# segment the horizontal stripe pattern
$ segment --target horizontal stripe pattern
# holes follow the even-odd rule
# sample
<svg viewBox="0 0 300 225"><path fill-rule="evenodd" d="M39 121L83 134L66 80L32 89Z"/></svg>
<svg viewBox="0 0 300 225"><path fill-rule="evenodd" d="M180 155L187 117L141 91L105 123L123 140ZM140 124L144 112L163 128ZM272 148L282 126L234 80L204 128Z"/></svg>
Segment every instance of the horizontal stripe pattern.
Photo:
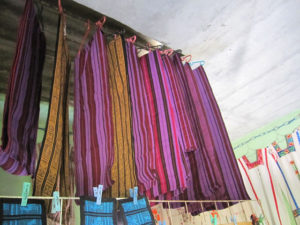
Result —
<svg viewBox="0 0 300 225"><path fill-rule="evenodd" d="M76 169L76 196L88 195L93 196L93 187L102 184L105 190L112 185L111 169L114 157L114 139L113 126L111 117L112 111L112 104L109 81L109 71L105 37L99 28L94 34L92 39L80 53L75 60L74 99L74 122L73 126L74 134L74 145Z"/></svg>
<svg viewBox="0 0 300 225"><path fill-rule="evenodd" d="M4 108L2 134L2 145L0 148L0 166L6 171L12 174L19 175L29 175L34 173L36 157L36 147L35 149L37 134L42 78L42 72L45 54L45 38L44 34L41 30L32 0L27 0L25 6L19 27L15 55L9 79Z"/></svg>

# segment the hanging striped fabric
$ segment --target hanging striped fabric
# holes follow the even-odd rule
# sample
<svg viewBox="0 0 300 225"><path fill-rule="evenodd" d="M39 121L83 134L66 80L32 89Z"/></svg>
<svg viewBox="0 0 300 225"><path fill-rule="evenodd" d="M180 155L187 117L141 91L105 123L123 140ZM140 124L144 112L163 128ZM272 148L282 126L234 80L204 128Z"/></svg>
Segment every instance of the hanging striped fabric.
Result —
<svg viewBox="0 0 300 225"><path fill-rule="evenodd" d="M29 175L34 173L36 157L36 147L35 149L37 135L42 78L42 72L45 54L45 38L44 34L41 30L36 12L32 0L27 0L25 6L19 27L16 50L9 80L4 109L3 117L2 138L2 145L0 148L0 166L7 172L18 175Z"/></svg>
<svg viewBox="0 0 300 225"><path fill-rule="evenodd" d="M136 49L134 45L130 42L126 42L126 52L128 67L127 65L128 73L128 78L130 86L130 93L132 109L132 129L134 140L135 160L137 171L137 178L140 186L139 190L143 190L143 192L151 189L153 185L156 181L155 154L155 142L153 128L151 121L151 116L149 108L150 103L147 97L147 91L144 76L142 72L141 67L139 63Z"/></svg>
<svg viewBox="0 0 300 225"><path fill-rule="evenodd" d="M129 196L129 189L137 185L136 171L134 157L134 149L132 137L132 129L131 122L132 116L130 98L130 94L127 71L127 63L125 53L124 44L122 38L118 36L108 44L108 59L110 71L109 81L112 100L112 115L114 131L114 161L111 173L114 182L110 190L107 192L110 197L122 197Z"/></svg>
<svg viewBox="0 0 300 225"><path fill-rule="evenodd" d="M214 193L215 198L220 199L249 199L243 183L228 135L219 109L206 75L202 66L192 71L189 65L185 64L185 70L187 75L189 87L190 88L196 113L200 122L199 127L200 134L203 138L203 152L206 156L205 160L210 163L209 167L213 170L213 177L210 179L215 182Z"/></svg>
<svg viewBox="0 0 300 225"><path fill-rule="evenodd" d="M99 28L93 36L92 40L86 46L75 59L74 99L74 123L73 127L74 133L74 144L76 171L76 196L86 195L93 196L93 187L97 186L102 183L104 190L111 186L113 182L111 176L111 172L114 156L114 138L112 118L112 101L110 91L106 41L102 32Z"/></svg>
<svg viewBox="0 0 300 225"><path fill-rule="evenodd" d="M56 187L58 178L59 176L59 181L60 187L58 187L61 196L70 196L70 182L69 159L70 155L69 150L69 128L68 105L68 92L69 74L70 66L68 46L65 40L64 32L65 24L64 16L62 13L59 18L58 34L56 56L54 76L53 80L50 103L45 135L42 145L34 183L33 192L35 196L51 196Z"/></svg>
<svg viewBox="0 0 300 225"><path fill-rule="evenodd" d="M155 107L156 120L160 147L162 151L163 167L167 178L168 196L173 195L177 195L186 188L186 180L187 178L185 160L182 154L183 151L179 136L179 128L176 114L174 106L174 99L170 90L170 84L163 66L162 60L159 51L155 51L141 57L144 57L148 68L151 88L153 93L153 100Z"/></svg>

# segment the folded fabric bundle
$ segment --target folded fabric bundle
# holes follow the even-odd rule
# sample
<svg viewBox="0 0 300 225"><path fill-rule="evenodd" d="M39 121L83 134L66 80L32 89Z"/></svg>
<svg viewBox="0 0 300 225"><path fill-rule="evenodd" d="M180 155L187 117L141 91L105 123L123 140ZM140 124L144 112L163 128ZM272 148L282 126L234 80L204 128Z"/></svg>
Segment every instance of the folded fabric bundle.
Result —
<svg viewBox="0 0 300 225"><path fill-rule="evenodd" d="M116 199L102 199L100 206L96 204L96 198L94 197L88 197L82 196L84 197L80 197L80 209L81 225L92 225L96 224L107 225L112 225L117 224L117 217Z"/></svg>
<svg viewBox="0 0 300 225"><path fill-rule="evenodd" d="M123 218L124 225L155 225L155 223L153 215L147 199L146 197L139 197L136 204L135 205L132 198L131 198L119 201L121 210L121 215L122 213L124 220Z"/></svg>
<svg viewBox="0 0 300 225"><path fill-rule="evenodd" d="M42 81L42 72L45 54L45 36L41 29L35 9L32 0L27 0L25 6L19 27L15 56L11 70L5 102L3 116L3 123L0 152L0 166L6 171L12 174L19 175L29 175L34 173L34 169L36 158L36 147L35 149L37 134L39 113L39 109Z"/></svg>
<svg viewBox="0 0 300 225"><path fill-rule="evenodd" d="M29 199L26 206L21 206L21 199L11 199L7 198L9 199L1 199L0 202L0 224L3 225L45 225L46 223L46 214L45 210L44 201L40 200L33 199Z"/></svg>

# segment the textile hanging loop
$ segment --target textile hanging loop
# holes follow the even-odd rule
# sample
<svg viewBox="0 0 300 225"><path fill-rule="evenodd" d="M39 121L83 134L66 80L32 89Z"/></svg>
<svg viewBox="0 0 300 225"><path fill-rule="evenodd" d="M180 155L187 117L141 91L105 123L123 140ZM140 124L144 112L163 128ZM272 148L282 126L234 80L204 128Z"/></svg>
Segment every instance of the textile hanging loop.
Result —
<svg viewBox="0 0 300 225"><path fill-rule="evenodd" d="M61 0L58 0L58 9L60 14L64 13L63 12L63 9L61 4Z"/></svg>
<svg viewBox="0 0 300 225"><path fill-rule="evenodd" d="M174 50L172 49L167 49L163 51L160 51L160 54L164 54L168 56L171 56L173 54Z"/></svg>
<svg viewBox="0 0 300 225"><path fill-rule="evenodd" d="M106 21L106 16L103 16L101 20L99 20L95 23L98 28L101 29L105 23Z"/></svg>
<svg viewBox="0 0 300 225"><path fill-rule="evenodd" d="M182 56L181 60L187 62L185 63L189 63L191 61L192 57L191 55L187 55L183 57ZM187 59L188 59L188 60L187 61Z"/></svg>
<svg viewBox="0 0 300 225"><path fill-rule="evenodd" d="M131 43L134 44L136 40L136 35L135 35L131 37L126 39L126 41Z"/></svg>
<svg viewBox="0 0 300 225"><path fill-rule="evenodd" d="M87 23L85 24L87 28L86 27L86 31L81 42L78 52L78 56L79 55L82 49L86 39L87 39L88 36L91 28L90 25L90 20L87 20Z"/></svg>

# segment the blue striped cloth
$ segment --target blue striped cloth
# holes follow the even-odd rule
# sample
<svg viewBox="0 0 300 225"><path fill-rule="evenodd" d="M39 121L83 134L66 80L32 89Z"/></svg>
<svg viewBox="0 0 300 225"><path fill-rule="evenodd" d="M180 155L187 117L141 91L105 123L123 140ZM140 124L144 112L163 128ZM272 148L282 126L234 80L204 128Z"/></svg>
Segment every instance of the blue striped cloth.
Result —
<svg viewBox="0 0 300 225"><path fill-rule="evenodd" d="M34 200L32 199L28 200L28 202L26 206L21 206L21 199L1 199L0 202L0 224L3 225L42 225L46 224L46 216L44 204L44 201L40 200Z"/></svg>
<svg viewBox="0 0 300 225"><path fill-rule="evenodd" d="M148 201L146 197L139 197L136 204L133 203L133 199L132 198L118 201L120 202L121 213L123 214L124 220L124 224L127 225L155 225L154 219Z"/></svg>
<svg viewBox="0 0 300 225"><path fill-rule="evenodd" d="M81 225L95 225L93 224L102 225L112 225L116 224L116 200L114 199L102 199L102 201L100 205L96 205L96 198L94 197L80 197L80 203L81 221Z"/></svg>

